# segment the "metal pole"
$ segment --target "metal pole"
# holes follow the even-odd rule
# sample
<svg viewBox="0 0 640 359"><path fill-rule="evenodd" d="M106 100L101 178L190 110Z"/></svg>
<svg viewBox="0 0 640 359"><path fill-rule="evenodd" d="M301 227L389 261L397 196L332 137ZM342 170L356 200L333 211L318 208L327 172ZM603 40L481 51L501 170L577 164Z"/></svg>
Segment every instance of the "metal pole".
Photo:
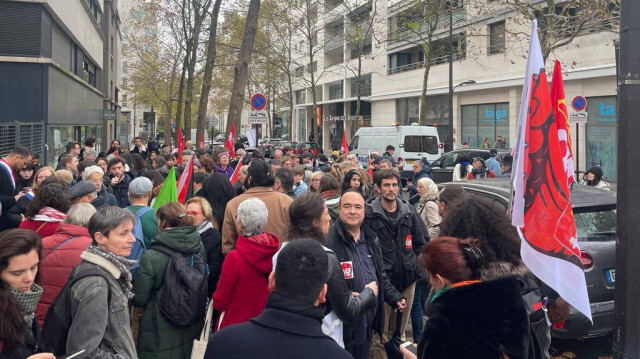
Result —
<svg viewBox="0 0 640 359"><path fill-rule="evenodd" d="M637 235L640 231L640 201L640 188L637 184L637 179L640 174L637 151L628 150L637 140L637 135L640 131L640 121L637 117L637 107L640 102L640 29L637 25L637 20L640 16L640 0L621 0L620 44L618 90L618 146L617 150L618 168L617 225L616 267L617 277L615 292L615 323L613 335L613 350L614 358L637 358L640 351L640 283L640 262L637 257L640 252L640 243L637 239Z"/></svg>
<svg viewBox="0 0 640 359"><path fill-rule="evenodd" d="M452 151L454 148L454 142L453 138L454 134L453 129L454 124L453 121L453 61L453 41L452 37L453 21L453 2L450 1L449 4L449 132L449 137L447 141L448 151ZM445 153L447 150L445 148Z"/></svg>

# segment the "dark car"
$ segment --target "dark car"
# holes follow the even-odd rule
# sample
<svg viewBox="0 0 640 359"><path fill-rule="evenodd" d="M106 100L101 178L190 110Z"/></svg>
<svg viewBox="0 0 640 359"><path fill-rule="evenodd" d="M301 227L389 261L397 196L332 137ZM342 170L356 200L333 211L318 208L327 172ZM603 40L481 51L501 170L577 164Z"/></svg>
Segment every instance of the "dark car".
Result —
<svg viewBox="0 0 640 359"><path fill-rule="evenodd" d="M302 142L297 144L296 148L297 150L297 154L302 154L306 152L312 152L316 157L318 154L318 147L317 143L313 142Z"/></svg>
<svg viewBox="0 0 640 359"><path fill-rule="evenodd" d="M571 190L571 199L581 254L581 260L585 276L593 321L593 326L587 318L572 307L568 319L553 326L552 331L552 336L560 339L574 339L611 334L614 322L615 257L617 235L616 230L616 193L589 186L574 184ZM494 178L445 183L440 185L441 188L451 183L462 185L471 197L477 196L488 199L507 211L509 206L510 180L504 178Z"/></svg>
<svg viewBox="0 0 640 359"><path fill-rule="evenodd" d="M276 147L282 140L278 138L275 138L271 139L265 140L260 144L259 149L262 151L265 158L272 158L274 152L277 147Z"/></svg>
<svg viewBox="0 0 640 359"><path fill-rule="evenodd" d="M466 153L467 158L481 157L485 160L490 157L490 149L465 149L463 148L448 152L431 163L432 178L435 183L442 183L452 181L453 177L453 172L455 165L459 163ZM512 152L508 149L500 149L500 154L503 155Z"/></svg>

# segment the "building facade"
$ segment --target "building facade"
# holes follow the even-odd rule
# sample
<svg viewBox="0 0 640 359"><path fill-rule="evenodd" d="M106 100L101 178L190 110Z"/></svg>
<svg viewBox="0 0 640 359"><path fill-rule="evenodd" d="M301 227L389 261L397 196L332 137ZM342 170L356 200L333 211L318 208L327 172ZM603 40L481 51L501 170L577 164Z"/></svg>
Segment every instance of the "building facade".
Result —
<svg viewBox="0 0 640 359"><path fill-rule="evenodd" d="M316 4L321 14L318 18L318 42L323 48L312 68L321 76L316 86L319 109L314 112L308 82L298 81L295 88L293 110L284 109L287 116L292 116L293 140L305 141L313 123L322 126L324 150L339 148L343 130L350 139L359 126L387 126L397 123L406 126L418 121L425 59L419 36L427 31L428 23L414 16L420 11L413 0L373 0L355 10L369 12L369 17L358 17L372 23L373 33L363 46L355 46L349 36L349 30L361 25L353 22L354 5L337 0L322 0ZM492 145L498 136L502 136L510 149L515 139L529 36L517 35L530 33L530 23L512 9L496 7L499 2L484 0L453 1L452 45L453 49L453 119L454 147L460 147L464 141L472 147L480 147L486 137ZM561 47L551 53L546 63L548 72L553 69L553 61L558 58L562 63L567 104L575 95L584 95L588 101L588 124L571 125L572 143L577 170L585 171L593 165L601 165L608 180L616 178L616 144L617 118L616 73L614 41L618 36L614 32L598 31L581 34L569 45ZM446 142L449 136L449 14L435 32L427 91L426 112L427 124L437 126L441 141ZM360 117L354 118L358 83L354 73L361 58ZM412 28L402 24L412 15L415 19ZM354 48L364 50L354 54ZM309 76L299 71L299 76Z"/></svg>
<svg viewBox="0 0 640 359"><path fill-rule="evenodd" d="M66 144L71 141L81 142L90 137L97 137L98 149L104 150L104 144L115 138L118 112L120 34L119 29L119 20L114 1L104 0L45 0L36 2L4 1L0 2L0 116L0 155L5 155L14 145L23 145L41 154L41 163L55 164L59 155L65 151Z"/></svg>

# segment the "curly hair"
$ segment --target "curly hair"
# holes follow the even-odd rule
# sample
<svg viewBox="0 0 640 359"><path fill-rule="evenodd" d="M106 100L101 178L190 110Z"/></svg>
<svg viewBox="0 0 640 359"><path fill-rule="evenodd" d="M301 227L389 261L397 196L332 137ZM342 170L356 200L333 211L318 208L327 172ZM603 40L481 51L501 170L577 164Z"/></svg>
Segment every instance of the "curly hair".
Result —
<svg viewBox="0 0 640 359"><path fill-rule="evenodd" d="M61 212L66 213L70 206L70 202L62 186L54 184L50 184L39 187L34 198L27 207L25 217L32 218L36 216L43 207L51 207Z"/></svg>
<svg viewBox="0 0 640 359"><path fill-rule="evenodd" d="M323 214L326 207L324 200L318 193L303 193L296 198L291 204L289 208L289 232L288 239L311 238L324 244L324 235L321 230L313 224L313 220L319 220Z"/></svg>
<svg viewBox="0 0 640 359"><path fill-rule="evenodd" d="M446 236L464 239L471 238L479 240L481 249L487 263L499 261L508 262L518 266L522 264L520 253L520 239L515 228L511 224L509 219L503 211L487 199L474 197L462 200L452 207L441 225L440 236Z"/></svg>

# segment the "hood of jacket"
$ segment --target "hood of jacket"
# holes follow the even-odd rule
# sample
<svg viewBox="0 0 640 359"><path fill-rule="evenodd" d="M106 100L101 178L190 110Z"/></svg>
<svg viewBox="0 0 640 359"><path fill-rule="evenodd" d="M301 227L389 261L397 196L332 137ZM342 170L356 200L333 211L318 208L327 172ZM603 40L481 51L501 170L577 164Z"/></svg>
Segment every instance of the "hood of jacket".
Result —
<svg viewBox="0 0 640 359"><path fill-rule="evenodd" d="M236 243L236 249L239 255L250 265L263 274L268 275L272 269L272 257L279 249L280 240L276 236L265 232L251 237L238 236Z"/></svg>
<svg viewBox="0 0 640 359"><path fill-rule="evenodd" d="M524 264L516 265L509 262L503 261L494 261L485 264L480 270L481 278L483 280L490 280L495 279L506 276L513 275L520 277L524 277L529 271Z"/></svg>
<svg viewBox="0 0 640 359"><path fill-rule="evenodd" d="M430 177L431 170L429 166L427 165L423 165L424 167L422 170L417 173L415 173L413 179L415 180L411 182L415 182L417 180L426 176L426 177ZM417 182L413 184L417 186Z"/></svg>
<svg viewBox="0 0 640 359"><path fill-rule="evenodd" d="M199 253L202 245L200 235L196 226L188 226L184 227L179 227L169 228L157 234L151 241L151 245L158 243L166 246L176 251L183 253Z"/></svg>
<svg viewBox="0 0 640 359"><path fill-rule="evenodd" d="M442 323L450 328L453 333L465 333L476 337L499 352L505 352L510 357L525 357L523 351L528 347L529 335L529 323L527 313L522 303L519 281L514 275L498 279L456 287L442 293L433 303L433 316L438 319L433 323Z"/></svg>
<svg viewBox="0 0 640 359"><path fill-rule="evenodd" d="M88 231L87 227L77 225L61 223L56 229L55 234L67 236L72 237L90 237L89 231Z"/></svg>

